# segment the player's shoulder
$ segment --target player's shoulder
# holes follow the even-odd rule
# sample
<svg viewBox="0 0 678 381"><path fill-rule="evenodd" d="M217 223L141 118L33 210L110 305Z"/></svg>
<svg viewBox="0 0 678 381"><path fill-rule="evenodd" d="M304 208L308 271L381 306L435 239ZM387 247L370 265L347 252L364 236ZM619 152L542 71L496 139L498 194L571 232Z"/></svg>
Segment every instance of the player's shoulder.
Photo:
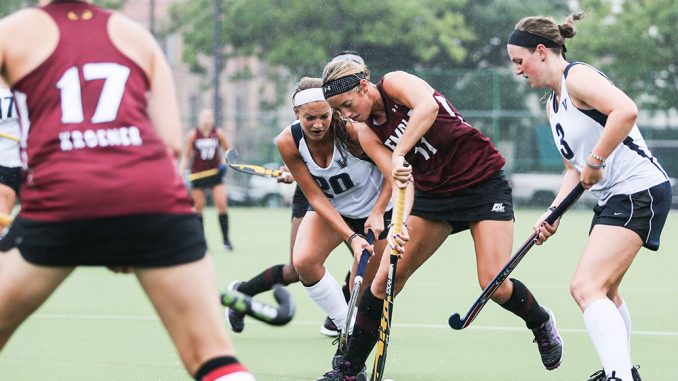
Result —
<svg viewBox="0 0 678 381"><path fill-rule="evenodd" d="M27 7L14 12L0 19L0 31L7 33L21 29L18 28L29 28L36 23L44 22L46 20L50 18L48 14L41 9L36 7Z"/></svg>

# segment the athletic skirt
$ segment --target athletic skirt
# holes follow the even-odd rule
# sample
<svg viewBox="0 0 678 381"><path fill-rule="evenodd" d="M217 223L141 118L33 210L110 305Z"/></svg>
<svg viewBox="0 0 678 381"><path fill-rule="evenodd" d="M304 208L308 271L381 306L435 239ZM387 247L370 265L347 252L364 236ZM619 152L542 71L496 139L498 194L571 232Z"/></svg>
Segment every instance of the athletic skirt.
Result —
<svg viewBox="0 0 678 381"><path fill-rule="evenodd" d="M18 196L21 183L21 167L8 167L0 166L0 183L5 185L13 189Z"/></svg>
<svg viewBox="0 0 678 381"><path fill-rule="evenodd" d="M605 205L596 205L593 209L595 213L591 225L591 230L596 224L626 227L639 235L643 241L643 246L654 251L658 250L660 242L660 236L671 207L672 195L670 183L667 181L648 189L629 195L615 195L609 198Z"/></svg>
<svg viewBox="0 0 678 381"><path fill-rule="evenodd" d="M438 194L416 190L411 214L425 219L439 221L446 221L452 225L452 234L469 229L469 223L478 221L489 220L509 221L514 219L514 215L511 188L502 170L481 182L461 190L450 193Z"/></svg>
<svg viewBox="0 0 678 381"><path fill-rule="evenodd" d="M0 240L0 251L6 251L17 246L24 259L33 264L45 266L109 266L160 267L171 266L196 261L205 256L206 246L201 224L196 214L143 214L127 216L63 222L48 222L25 219L19 215L14 221L7 235Z"/></svg>
<svg viewBox="0 0 678 381"><path fill-rule="evenodd" d="M210 189L222 183L227 170L225 166L220 166L217 174L203 178L191 181L191 187L198 189Z"/></svg>

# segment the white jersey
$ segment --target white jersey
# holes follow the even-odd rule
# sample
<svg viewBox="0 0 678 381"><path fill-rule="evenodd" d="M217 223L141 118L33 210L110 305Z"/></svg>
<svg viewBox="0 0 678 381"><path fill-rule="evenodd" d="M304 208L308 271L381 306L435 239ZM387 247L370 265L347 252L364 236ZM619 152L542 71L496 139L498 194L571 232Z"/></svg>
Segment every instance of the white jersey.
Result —
<svg viewBox="0 0 678 381"><path fill-rule="evenodd" d="M633 194L664 182L668 180L666 173L650 152L637 126L635 124L629 134L617 148L607 157L603 178L589 190L597 198L600 205L604 205L611 196L619 194ZM548 103L550 114L550 124L555 142L562 156L569 161L576 170L581 172L586 164L586 160L601 136L608 116L596 110L580 110L572 104L566 85L566 78L569 70L573 65L581 63L574 62L568 65L562 76L560 100L552 93Z"/></svg>
<svg viewBox="0 0 678 381"><path fill-rule="evenodd" d="M370 162L356 157L334 145L333 157L328 167L322 167L315 163L304 138L300 123L298 121L291 125L291 130L301 156L319 186L332 205L342 216L355 219L368 217L377 200L382 183L384 179L377 166ZM387 211L392 206L388 205Z"/></svg>
<svg viewBox="0 0 678 381"><path fill-rule="evenodd" d="M9 167L21 167L22 163L20 157L19 142L7 137L13 137L20 138L20 130L15 102L13 95L9 89L0 86L0 131L4 136L0 136L0 166Z"/></svg>

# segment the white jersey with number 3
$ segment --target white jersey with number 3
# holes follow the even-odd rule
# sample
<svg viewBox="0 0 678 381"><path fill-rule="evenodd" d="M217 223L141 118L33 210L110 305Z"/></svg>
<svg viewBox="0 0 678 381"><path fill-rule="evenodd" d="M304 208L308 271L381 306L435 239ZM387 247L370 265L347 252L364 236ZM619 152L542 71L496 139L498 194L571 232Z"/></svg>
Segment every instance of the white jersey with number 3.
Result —
<svg viewBox="0 0 678 381"><path fill-rule="evenodd" d="M637 126L635 124L629 134L617 148L607 157L603 178L589 190L598 199L600 205L604 205L611 196L619 194L632 194L667 181L668 177L663 169L648 148ZM575 62L568 65L563 74L561 82L561 92L559 101L553 93L549 99L550 123L556 145L563 157L568 160L577 171L581 172L586 164L586 160L603 133L607 119L606 115L594 109L590 110L581 110L573 105L566 86L566 79L569 70L573 65L582 63Z"/></svg>
<svg viewBox="0 0 678 381"><path fill-rule="evenodd" d="M291 127L300 154L310 172L325 195L333 206L342 216L356 219L368 217L377 200L383 179L382 175L377 166L368 161L357 158L350 153L341 149L335 145L331 162L327 167L321 167L314 161L301 131L301 124L297 121Z"/></svg>
<svg viewBox="0 0 678 381"><path fill-rule="evenodd" d="M9 137L20 138L20 129L18 119L17 111L13 95L9 89L0 86L0 132L6 136L0 136L0 166L9 167L21 167L22 163L20 157L19 143Z"/></svg>

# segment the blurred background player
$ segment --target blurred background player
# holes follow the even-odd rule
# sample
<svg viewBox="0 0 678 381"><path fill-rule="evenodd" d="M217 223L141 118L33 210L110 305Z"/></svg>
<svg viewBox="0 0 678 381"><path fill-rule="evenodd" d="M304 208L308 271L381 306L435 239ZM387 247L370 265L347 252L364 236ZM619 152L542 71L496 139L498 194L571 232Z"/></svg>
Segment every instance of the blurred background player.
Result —
<svg viewBox="0 0 678 381"><path fill-rule="evenodd" d="M19 145L20 131L14 97L10 90L0 77L0 213L7 215L11 214L13 208L17 200L21 179L21 168L22 164L20 158ZM0 237L4 235L5 229L0 230Z"/></svg>
<svg viewBox="0 0 678 381"><path fill-rule="evenodd" d="M552 17L532 16L521 19L508 39L507 49L517 75L524 77L534 88L546 88L552 91L545 105L555 142L566 168L559 193L550 205L557 205L579 181L598 199L587 242L570 285L570 293L582 311L584 322L604 369L593 374L589 381L621 380L626 381L641 381L638 371L632 367L630 346L631 330L631 317L627 305L619 293L619 285L642 246L654 251L659 250L660 236L671 205L671 189L667 174L648 148L636 123L638 110L636 104L601 72L589 65L581 62L568 62L565 57L565 40L576 36L574 22L582 18L584 14L572 14L560 25ZM540 233L537 244L541 244L557 230L558 221L553 226L543 223L545 215L535 223L535 231Z"/></svg>
<svg viewBox="0 0 678 381"><path fill-rule="evenodd" d="M4 347L19 325L41 305L77 266L106 266L116 271L133 272L152 303L170 336L187 371L198 381L253 381L253 377L237 360L223 324L213 264L208 255L200 224L173 161L181 147L181 130L170 68L157 42L147 30L123 16L80 1L53 1L40 8L26 8L0 20L0 71L14 91L23 131L27 136L27 175L22 186L22 208L1 244L0 267L0 348Z"/></svg>
<svg viewBox="0 0 678 381"><path fill-rule="evenodd" d="M395 275L395 296L401 291L409 278L443 243L449 235L469 230L474 243L478 278L481 288L485 288L511 257L514 213L510 187L502 169L505 161L490 140L469 124L444 96L419 77L402 71L389 72L376 84L370 82L369 70L350 61L338 61L327 64L323 73L323 91L330 105L344 116L369 125L372 138L364 140L392 151L392 179L403 184L413 177L416 190L403 237L409 238ZM342 361L334 362L333 369L316 381L339 381L350 380L363 374L366 360L377 341L389 269L389 255L383 255L381 264L371 286L366 289L361 300L349 348ZM555 319L551 311L540 305L526 286L515 278L504 282L492 297L494 301L523 320L534 336L544 367L549 370L557 368L562 362L562 340L556 329Z"/></svg>
<svg viewBox="0 0 678 381"><path fill-rule="evenodd" d="M218 212L218 221L222 232L224 249L233 250L233 246L229 238L229 221L226 186L223 181L227 168L223 165L222 152L231 148L231 144L221 129L214 127L214 113L208 109L204 109L199 113L198 126L189 133L179 164L179 173L184 174L190 156L191 160L191 175L213 169L220 170L216 174L191 181L191 195L193 199L195 210L202 223L203 219L202 215L205 205L205 190L211 190L211 195Z"/></svg>
<svg viewBox="0 0 678 381"><path fill-rule="evenodd" d="M274 284L288 285L299 281L299 277L292 263L292 255L299 226L309 207L308 200L297 183L293 196L292 207L290 242L290 261L286 264L279 264L269 267L259 274L247 281L236 281L229 286L243 293L252 296L271 290ZM337 53L331 61L350 60L361 65L365 65L363 58L354 50L345 50ZM244 327L243 315L235 310L228 309L229 321L234 332L241 332ZM328 315L320 327L320 333L329 337L335 337L339 335L339 329ZM342 292L346 301L350 299L351 269L349 269L344 279L342 287ZM277 181L290 184L295 181L287 167L280 167L281 175Z"/></svg>

